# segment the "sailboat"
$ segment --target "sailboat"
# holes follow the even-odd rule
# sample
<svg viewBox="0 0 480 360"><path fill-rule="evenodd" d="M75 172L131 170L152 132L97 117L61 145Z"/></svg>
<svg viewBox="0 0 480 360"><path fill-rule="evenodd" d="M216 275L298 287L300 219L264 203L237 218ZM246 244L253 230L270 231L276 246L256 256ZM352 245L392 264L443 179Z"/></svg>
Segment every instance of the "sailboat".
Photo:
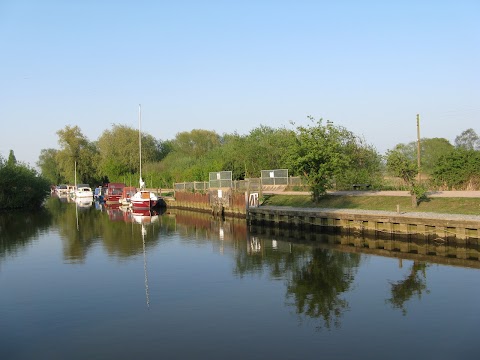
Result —
<svg viewBox="0 0 480 360"><path fill-rule="evenodd" d="M139 173L140 176L139 181L140 188L130 199L131 207L139 209L150 209L156 206L158 202L158 198L155 193L149 191L145 189L145 183L142 178L142 157L141 134L141 105L139 105L139 158L140 162Z"/></svg>
<svg viewBox="0 0 480 360"><path fill-rule="evenodd" d="M76 167L77 163L75 160L75 172L74 176L75 180L75 186L74 195L73 195L77 202L80 202L82 205L86 204L91 206L93 202L94 193L88 184L77 184L77 171Z"/></svg>

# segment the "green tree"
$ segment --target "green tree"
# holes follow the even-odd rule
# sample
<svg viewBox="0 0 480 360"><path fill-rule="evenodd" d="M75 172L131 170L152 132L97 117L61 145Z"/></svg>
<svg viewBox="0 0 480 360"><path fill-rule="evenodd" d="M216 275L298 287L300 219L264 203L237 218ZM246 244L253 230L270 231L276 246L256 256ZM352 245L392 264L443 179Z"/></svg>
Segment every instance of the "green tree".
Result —
<svg viewBox="0 0 480 360"><path fill-rule="evenodd" d="M207 153L220 145L220 136L216 132L207 130L194 129L189 132L182 132L178 133L172 143L174 151L180 154L197 158L203 156Z"/></svg>
<svg viewBox="0 0 480 360"><path fill-rule="evenodd" d="M435 167L432 176L432 180L434 184L440 187L445 187L449 189L458 189L456 190L471 188L476 189L480 187L480 151L476 151L471 149L467 149L463 147L458 147L453 149L450 153L441 157Z"/></svg>
<svg viewBox="0 0 480 360"><path fill-rule="evenodd" d="M414 207L418 206L418 203L426 198L426 189L417 183L416 178L418 171L418 164L408 156L408 154L404 153L400 150L395 149L387 151L387 169L393 176L400 177L405 183L409 187L412 201L412 206Z"/></svg>
<svg viewBox="0 0 480 360"><path fill-rule="evenodd" d="M17 164L17 161L15 156L13 150L10 150L9 155L7 162L8 167L9 166L13 166Z"/></svg>
<svg viewBox="0 0 480 360"><path fill-rule="evenodd" d="M320 197L325 194L327 189L332 187L334 178L340 174L349 166L351 160L345 150L350 143L355 142L355 136L349 131L342 127L333 125L333 123L328 121L324 124L322 118L315 123L313 117L308 118L315 124L312 126L301 126L297 127L297 135L295 141L293 141L288 150L287 160L290 168L296 173L304 176L311 190L314 201L318 201Z"/></svg>
<svg viewBox="0 0 480 360"><path fill-rule="evenodd" d="M61 174L56 160L57 156L58 150L54 149L42 149L40 154L39 159L36 163L40 170L43 177L48 180L52 184L61 184L66 182L66 180Z"/></svg>
<svg viewBox="0 0 480 360"><path fill-rule="evenodd" d="M480 138L472 128L471 128L464 131L463 132L455 138L455 146L458 148L462 148L468 150L479 150L480 148Z"/></svg>
<svg viewBox="0 0 480 360"><path fill-rule="evenodd" d="M347 157L349 164L340 172L336 174L335 181L336 189L351 189L351 185L360 183L373 185L371 186L375 188L381 185L383 178L382 167L383 169L382 158L381 156L372 145L367 144L365 140L356 136L355 138L345 144L344 151Z"/></svg>
<svg viewBox="0 0 480 360"><path fill-rule="evenodd" d="M40 207L50 191L50 186L49 182L38 174L35 169L21 163L10 161L6 162L0 157L0 209L10 209L32 207ZM15 158L11 150L9 159Z"/></svg>
<svg viewBox="0 0 480 360"><path fill-rule="evenodd" d="M431 175L433 172L436 165L441 158L451 152L453 148L453 146L447 139L443 138L422 138L420 142L421 150L421 172ZM415 157L416 155L416 149L415 151Z"/></svg>
<svg viewBox="0 0 480 360"><path fill-rule="evenodd" d="M420 140L421 172L426 174L431 175L437 163L441 157L451 152L453 146L446 138L423 138ZM393 151L400 153L403 157L411 162L414 162L418 164L417 150L418 150L417 142L412 142L405 144L398 144L394 147Z"/></svg>
<svg viewBox="0 0 480 360"><path fill-rule="evenodd" d="M245 138L244 147L236 149L237 154L244 153L245 177L259 177L262 170L285 168L286 152L278 150L280 149L286 149L294 144L295 138L295 132L284 128L275 129L267 126L261 125L251 131Z"/></svg>
<svg viewBox="0 0 480 360"><path fill-rule="evenodd" d="M74 183L75 175L77 178L77 183L85 183L92 184L98 182L98 178L96 168L98 153L96 146L85 137L78 126L66 126L65 129L57 131L58 141L61 148L56 155L56 160L59 170L60 175L70 183ZM75 174L75 166L76 164L77 174Z"/></svg>
<svg viewBox="0 0 480 360"><path fill-rule="evenodd" d="M99 138L97 142L97 147L99 152L98 161L98 166L100 174L109 178L118 180L126 176L139 173L140 163L139 136L138 130L127 126L114 124L111 130L105 130ZM141 141L142 151L142 166L146 163L158 161L161 157L161 147L158 141L152 136L148 134L142 133Z"/></svg>
<svg viewBox="0 0 480 360"><path fill-rule="evenodd" d="M241 180L245 179L247 173L249 173L248 164L248 156L245 150L247 146L246 136L243 136L236 133L230 134L224 134L222 138L222 146L217 148L212 151L212 164L216 171L222 170L227 171L232 171L232 178L235 180Z"/></svg>

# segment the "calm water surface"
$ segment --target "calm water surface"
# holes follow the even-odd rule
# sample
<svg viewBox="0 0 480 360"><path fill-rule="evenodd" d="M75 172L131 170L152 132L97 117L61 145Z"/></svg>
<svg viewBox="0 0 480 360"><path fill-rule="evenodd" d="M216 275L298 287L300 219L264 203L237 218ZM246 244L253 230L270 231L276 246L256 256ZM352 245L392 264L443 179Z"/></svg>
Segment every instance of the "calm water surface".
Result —
<svg viewBox="0 0 480 360"><path fill-rule="evenodd" d="M152 217L93 205L89 207L50 199L47 211L0 214L0 359L121 359L144 358L185 359L418 359L476 359L480 353L478 337L480 289L480 265L477 247L452 248L441 244L400 243L392 240L368 239L343 235L318 235L257 228L247 229L244 221L238 219L219 221L203 214L172 210ZM401 251L372 250L372 247L382 247ZM427 246L430 255L419 255Z"/></svg>

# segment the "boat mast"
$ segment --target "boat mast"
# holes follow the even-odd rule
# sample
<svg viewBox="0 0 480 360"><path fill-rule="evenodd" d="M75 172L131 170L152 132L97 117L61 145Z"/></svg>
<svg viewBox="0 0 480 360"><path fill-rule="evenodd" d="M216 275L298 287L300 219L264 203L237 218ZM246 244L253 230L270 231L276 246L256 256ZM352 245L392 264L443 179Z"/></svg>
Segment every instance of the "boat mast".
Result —
<svg viewBox="0 0 480 360"><path fill-rule="evenodd" d="M139 112L138 116L139 120L139 158L140 164L139 168L140 182L140 188L142 188L142 182L143 184L142 175L142 159L141 136L141 106L139 103Z"/></svg>

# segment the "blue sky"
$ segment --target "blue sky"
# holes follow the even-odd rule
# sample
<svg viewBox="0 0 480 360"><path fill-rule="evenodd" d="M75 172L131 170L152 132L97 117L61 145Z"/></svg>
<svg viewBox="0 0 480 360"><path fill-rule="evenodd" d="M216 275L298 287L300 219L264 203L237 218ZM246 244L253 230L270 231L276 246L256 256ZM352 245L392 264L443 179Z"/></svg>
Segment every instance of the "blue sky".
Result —
<svg viewBox="0 0 480 360"><path fill-rule="evenodd" d="M68 125L78 125L87 139L95 140L114 123L137 127L138 104L142 104L142 130L161 140L173 139L178 132L200 129L213 130L220 134L237 132L243 135L261 125L292 128L291 121L298 125L308 125L307 116L328 119L363 137L382 153L398 144L416 140L416 113L420 114L422 137L444 137L452 142L463 131L471 127L480 135L480 0L356 1L352 0L230 1L105 1L0 0L0 153L4 158L12 148L17 159L34 165L42 149L59 147L56 132Z"/></svg>

